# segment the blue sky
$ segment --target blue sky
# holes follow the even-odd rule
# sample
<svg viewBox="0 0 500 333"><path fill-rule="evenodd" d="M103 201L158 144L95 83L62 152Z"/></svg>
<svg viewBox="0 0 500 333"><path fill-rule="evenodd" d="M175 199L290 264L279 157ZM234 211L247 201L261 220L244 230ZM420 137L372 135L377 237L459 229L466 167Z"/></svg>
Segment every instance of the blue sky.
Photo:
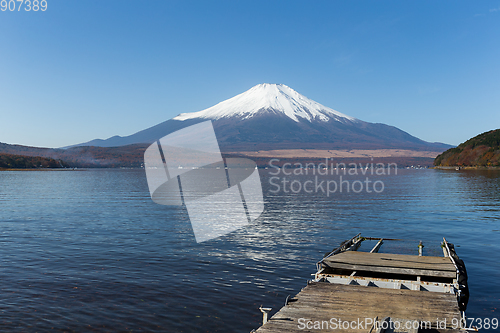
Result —
<svg viewBox="0 0 500 333"><path fill-rule="evenodd" d="M427 141L458 144L482 132L500 127L500 1L200 1L48 0L46 12L0 11L0 142L37 146L59 147L117 135L128 135L169 119L180 113L199 111L242 92L259 83L283 83L317 102L359 119L393 125Z"/></svg>

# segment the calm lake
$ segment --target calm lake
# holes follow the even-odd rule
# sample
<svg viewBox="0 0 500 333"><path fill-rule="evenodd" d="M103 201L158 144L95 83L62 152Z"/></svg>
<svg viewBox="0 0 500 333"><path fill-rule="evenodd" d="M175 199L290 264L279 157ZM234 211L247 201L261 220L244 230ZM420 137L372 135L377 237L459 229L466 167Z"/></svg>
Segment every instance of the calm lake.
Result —
<svg viewBox="0 0 500 333"><path fill-rule="evenodd" d="M315 263L342 241L360 232L365 236L404 239L385 243L380 252L418 254L418 240L424 241L424 255L442 256L440 245L443 236L456 246L457 253L467 265L471 298L467 311L468 317L500 318L500 171L397 170L397 174L369 175L371 182L380 181L375 191L325 193L313 187L298 189L309 180L315 181L315 175L269 175L277 170L260 170L265 204L265 211L254 224L222 237L201 243L196 243L186 209L157 205L150 198L144 170L97 169L69 171L0 172L0 332L86 331L105 332L248 332L260 326L263 318L258 306L273 307L273 314L283 305L287 296L297 294L315 271ZM344 176L351 184L356 180L365 181L366 175ZM292 189L281 186L284 178L296 183ZM319 180L340 179L334 176L320 176ZM361 249L370 250L370 243L362 245Z"/></svg>

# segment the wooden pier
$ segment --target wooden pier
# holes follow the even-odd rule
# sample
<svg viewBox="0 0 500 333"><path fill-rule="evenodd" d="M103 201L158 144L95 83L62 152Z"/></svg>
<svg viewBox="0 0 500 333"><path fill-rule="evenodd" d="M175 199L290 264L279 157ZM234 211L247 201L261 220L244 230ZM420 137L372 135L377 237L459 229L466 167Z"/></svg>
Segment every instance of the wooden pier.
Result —
<svg viewBox="0 0 500 333"><path fill-rule="evenodd" d="M285 305L268 322L255 331L259 333L290 332L330 332L339 330L343 332L413 332L465 332L458 329L464 314L461 310L457 298L460 288L457 282L459 269L449 252L448 243L443 246L445 257L419 256L378 253L382 240L369 252L356 251L364 239L358 235L324 257L318 264L318 269L313 280L295 296L287 300Z"/></svg>

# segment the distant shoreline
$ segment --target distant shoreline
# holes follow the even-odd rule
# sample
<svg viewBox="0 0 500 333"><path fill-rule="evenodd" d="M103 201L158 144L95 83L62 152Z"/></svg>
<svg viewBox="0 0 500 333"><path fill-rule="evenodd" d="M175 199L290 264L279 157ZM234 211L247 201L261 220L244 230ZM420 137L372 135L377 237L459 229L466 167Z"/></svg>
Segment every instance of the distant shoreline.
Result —
<svg viewBox="0 0 500 333"><path fill-rule="evenodd" d="M81 168L76 169L70 168L26 168L22 169L18 168L0 168L0 171L82 171L86 169L79 169Z"/></svg>
<svg viewBox="0 0 500 333"><path fill-rule="evenodd" d="M441 153L436 151L424 151L405 149L337 149L339 150L331 149L280 149L276 150L243 151L239 152L223 152L227 154L238 155L244 155L250 157L281 158L369 158L392 157L416 157L435 158Z"/></svg>
<svg viewBox="0 0 500 333"><path fill-rule="evenodd" d="M435 166L431 168L433 169L450 170L496 170L500 170L500 167L496 166L449 166Z"/></svg>

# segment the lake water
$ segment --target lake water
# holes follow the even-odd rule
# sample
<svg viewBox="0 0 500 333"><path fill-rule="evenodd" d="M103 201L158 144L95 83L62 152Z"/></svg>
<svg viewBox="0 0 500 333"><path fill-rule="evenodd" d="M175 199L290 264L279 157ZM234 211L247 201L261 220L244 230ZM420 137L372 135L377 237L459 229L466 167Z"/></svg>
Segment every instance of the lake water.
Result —
<svg viewBox="0 0 500 333"><path fill-rule="evenodd" d="M0 330L4 332L84 331L105 332L113 331L156 332L249 332L261 324L260 304L278 311L288 295L293 295L306 285L323 254L359 232L366 236L400 238L404 241L385 242L380 252L416 254L419 239L424 242L424 254L442 256L441 237L457 245L457 253L465 262L468 271L471 297L467 311L469 317L500 318L500 172L486 171L402 170L395 175L370 176L371 181L383 181L383 191L327 194L317 190L295 192L275 186L277 178L271 179L270 170L260 170L264 192L265 211L254 224L225 236L202 243L196 243L185 209L157 205L150 199L144 170L122 170L103 169L75 171L0 172ZM297 180L294 190L315 176L279 174L280 179ZM345 176L351 183L366 176ZM319 180L334 179L338 176L321 176ZM371 243L361 246L369 251Z"/></svg>

